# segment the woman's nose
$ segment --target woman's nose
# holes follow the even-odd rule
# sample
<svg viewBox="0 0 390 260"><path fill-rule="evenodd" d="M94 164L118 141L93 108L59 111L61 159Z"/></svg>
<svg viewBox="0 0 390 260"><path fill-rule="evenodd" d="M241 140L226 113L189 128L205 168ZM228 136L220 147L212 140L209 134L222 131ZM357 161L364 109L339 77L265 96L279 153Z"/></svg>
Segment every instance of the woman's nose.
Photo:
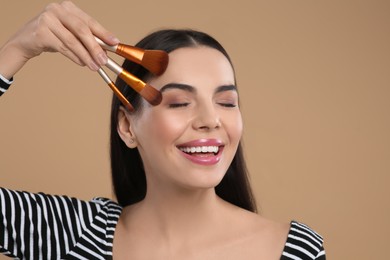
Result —
<svg viewBox="0 0 390 260"><path fill-rule="evenodd" d="M193 124L194 129L198 130L202 130L209 131L215 129L217 129L221 127L221 122L219 114L217 112L213 106L203 106L198 108L196 112L197 113L194 119Z"/></svg>

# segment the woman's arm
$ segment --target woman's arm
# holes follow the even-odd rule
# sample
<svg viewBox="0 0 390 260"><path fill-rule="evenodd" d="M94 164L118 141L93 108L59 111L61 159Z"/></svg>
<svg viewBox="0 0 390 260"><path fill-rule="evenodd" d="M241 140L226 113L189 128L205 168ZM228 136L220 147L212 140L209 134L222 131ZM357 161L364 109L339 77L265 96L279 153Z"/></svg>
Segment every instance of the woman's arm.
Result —
<svg viewBox="0 0 390 260"><path fill-rule="evenodd" d="M42 194L34 194L23 192L18 192L0 188L0 252L12 257L18 257L22 259L54 259L51 255L61 255L67 252L75 243L82 232L92 220L91 218L101 207L95 203L88 203L65 197L49 196ZM23 26L0 47L0 95L8 89L13 77L29 60L38 56L44 52L57 52L72 60L77 64L95 70L106 62L106 55L103 49L96 42L93 36L97 36L108 44L113 45L118 43L115 37L95 20L69 1L59 3L49 4L43 11Z"/></svg>

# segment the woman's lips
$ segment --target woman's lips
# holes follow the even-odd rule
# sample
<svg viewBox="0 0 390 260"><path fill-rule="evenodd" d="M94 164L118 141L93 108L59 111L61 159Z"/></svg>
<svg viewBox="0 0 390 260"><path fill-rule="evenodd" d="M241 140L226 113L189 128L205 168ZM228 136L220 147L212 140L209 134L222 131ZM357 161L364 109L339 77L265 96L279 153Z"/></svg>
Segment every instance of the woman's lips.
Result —
<svg viewBox="0 0 390 260"><path fill-rule="evenodd" d="M194 163L202 165L213 165L218 163L221 159L222 153L224 146L222 141L217 139L200 139L196 140L181 144L177 146L183 156L187 159Z"/></svg>

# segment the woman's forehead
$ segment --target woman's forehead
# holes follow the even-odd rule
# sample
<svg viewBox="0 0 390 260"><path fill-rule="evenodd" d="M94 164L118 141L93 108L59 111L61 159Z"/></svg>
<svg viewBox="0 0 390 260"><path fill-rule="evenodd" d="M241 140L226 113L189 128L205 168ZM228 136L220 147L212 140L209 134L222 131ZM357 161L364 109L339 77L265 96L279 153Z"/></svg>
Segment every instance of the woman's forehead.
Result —
<svg viewBox="0 0 390 260"><path fill-rule="evenodd" d="M234 71L228 59L219 51L213 48L202 46L197 46L195 47L188 47L182 48L172 51L169 55L169 63L167 68L163 75L157 77L152 80L160 86L174 82L177 83L183 83L191 85L213 84L220 85L234 84Z"/></svg>

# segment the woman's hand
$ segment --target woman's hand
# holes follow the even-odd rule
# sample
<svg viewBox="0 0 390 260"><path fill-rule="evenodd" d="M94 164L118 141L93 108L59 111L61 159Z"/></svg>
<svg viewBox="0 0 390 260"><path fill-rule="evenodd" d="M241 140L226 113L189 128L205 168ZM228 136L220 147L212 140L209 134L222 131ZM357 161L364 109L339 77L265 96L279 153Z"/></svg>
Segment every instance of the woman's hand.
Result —
<svg viewBox="0 0 390 260"><path fill-rule="evenodd" d="M112 34L91 17L70 1L65 1L60 3L53 3L48 5L41 13L26 24L8 40L0 50L0 74L9 79L29 60L39 55L43 52L59 52L81 66L87 66L92 70L96 70L108 60L105 52L94 39L94 35L101 39L109 45L114 45L120 42Z"/></svg>

